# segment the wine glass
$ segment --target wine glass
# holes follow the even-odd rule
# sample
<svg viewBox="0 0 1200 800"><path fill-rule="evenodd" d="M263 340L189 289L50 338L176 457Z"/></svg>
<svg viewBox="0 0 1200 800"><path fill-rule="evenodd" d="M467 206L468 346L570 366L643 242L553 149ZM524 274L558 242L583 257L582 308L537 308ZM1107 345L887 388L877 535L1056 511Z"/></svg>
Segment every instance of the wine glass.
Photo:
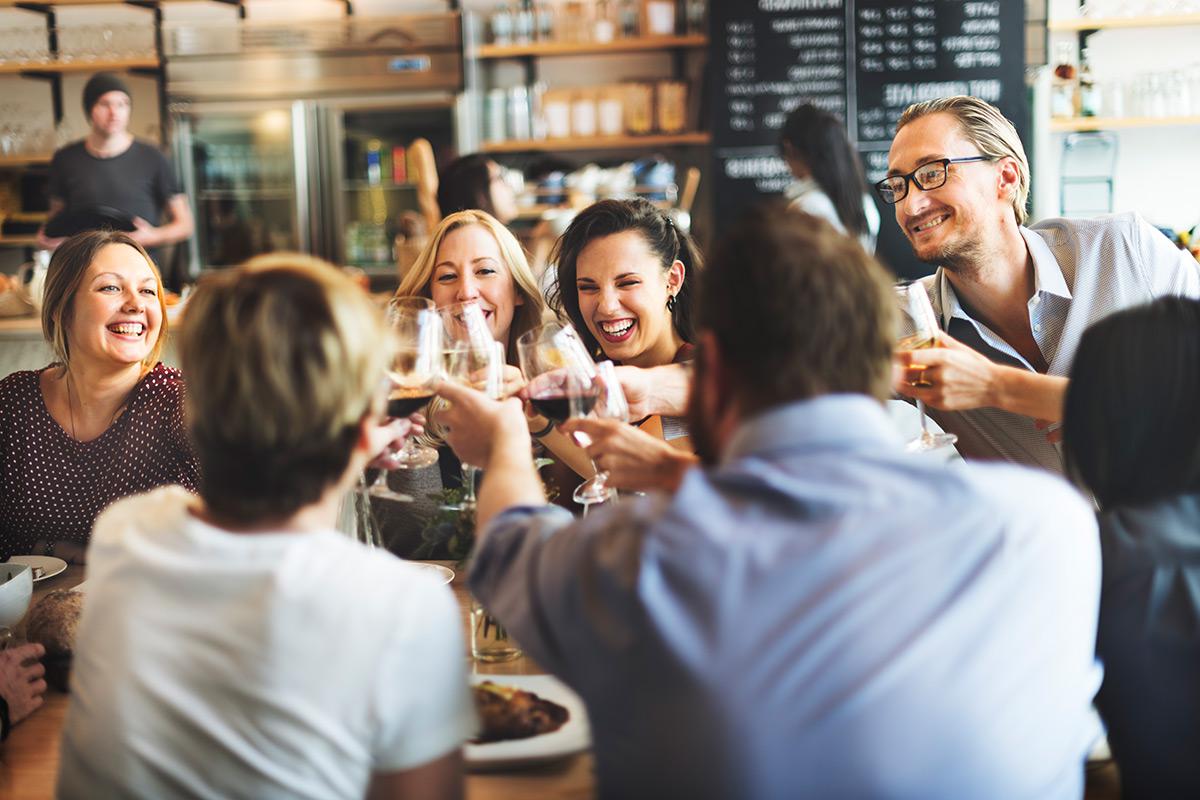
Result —
<svg viewBox="0 0 1200 800"><path fill-rule="evenodd" d="M395 299L389 305L385 315L395 340L392 366L388 374L390 384L387 411L389 417L407 417L427 404L434 394L434 387L441 374L442 348L442 335L440 318L432 301L423 298L409 297ZM429 466L438 460L437 450L417 444L415 437L408 437L404 447L396 455L396 469L414 469ZM413 497L393 490L387 485L387 470L381 470L367 491L369 495L401 502L411 502Z"/></svg>
<svg viewBox="0 0 1200 800"><path fill-rule="evenodd" d="M574 328L552 322L524 334L518 339L517 346L522 369L529 381L527 392L532 406L555 424L560 424L571 418L585 417L594 410L602 394L597 368ZM597 475L577 489L573 498L587 509L588 505L608 499L610 495L598 470ZM619 401L624 404L623 393ZM627 405L624 414L628 415Z"/></svg>
<svg viewBox="0 0 1200 800"><path fill-rule="evenodd" d="M418 296L394 299L388 306L388 319L396 335L397 341L391 376L393 386L389 395L388 412L389 417L407 417L424 407L434 395L434 386L443 370L443 335L441 319L432 301ZM438 454L435 449L418 443L415 437L408 437L403 449L396 454L396 469L417 469L430 466L438 462Z"/></svg>
<svg viewBox="0 0 1200 800"><path fill-rule="evenodd" d="M919 350L937 346L937 336L940 329L926 289L920 281L894 286L900 311L897 350ZM951 433L933 433L928 430L925 405L922 400L916 399L922 433L906 445L909 452L928 452L952 445L957 441L957 436ZM913 381L913 386L926 389L930 384L924 380ZM908 369L924 369L920 364L909 364Z"/></svg>
<svg viewBox="0 0 1200 800"><path fill-rule="evenodd" d="M594 381L598 391L597 399L592 412L597 418L614 420L624 423L629 422L629 407L620 384L616 376L613 361L606 360L596 364L597 374ZM585 512L590 505L602 503L617 497L617 491L607 485L609 474L605 471L597 470L594 476L576 488L572 499L584 506ZM590 437L582 432L575 432L574 437L578 445L586 449L591 443Z"/></svg>
<svg viewBox="0 0 1200 800"><path fill-rule="evenodd" d="M474 300L441 308L440 312L445 333L444 350L446 374L448 378L481 391L493 399L501 399L503 388L504 350L502 345L493 339L480 306ZM462 474L464 490L462 504L443 507L452 510L466 510L474 508L476 501L475 484L479 466L462 463Z"/></svg>

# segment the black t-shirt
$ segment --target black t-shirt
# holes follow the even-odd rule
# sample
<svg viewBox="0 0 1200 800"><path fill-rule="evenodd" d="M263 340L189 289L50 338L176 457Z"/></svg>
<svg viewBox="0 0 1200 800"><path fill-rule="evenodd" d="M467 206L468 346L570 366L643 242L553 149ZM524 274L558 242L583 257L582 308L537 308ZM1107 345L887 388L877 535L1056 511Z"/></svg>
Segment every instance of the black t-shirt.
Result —
<svg viewBox="0 0 1200 800"><path fill-rule="evenodd" d="M142 218L154 226L160 225L163 210L169 199L181 192L168 160L160 151L150 144L135 140L123 154L108 158L98 158L90 153L82 140L67 146L55 152L51 165L49 195L64 202L66 211L94 206L109 206Z"/></svg>

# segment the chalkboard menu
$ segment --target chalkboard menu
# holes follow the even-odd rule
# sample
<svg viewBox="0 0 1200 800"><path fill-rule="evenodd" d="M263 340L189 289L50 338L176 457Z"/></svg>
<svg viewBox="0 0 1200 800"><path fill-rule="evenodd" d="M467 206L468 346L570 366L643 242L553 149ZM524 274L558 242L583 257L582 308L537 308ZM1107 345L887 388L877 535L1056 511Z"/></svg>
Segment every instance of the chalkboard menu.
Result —
<svg viewBox="0 0 1200 800"><path fill-rule="evenodd" d="M948 95L970 94L994 103L1015 125L1028 147L1028 111L1024 80L1024 3L1007 0L711 0L714 176L715 218L727 223L763 196L781 193L793 179L778 152L778 135L790 111L808 101L844 118L850 139L861 153L869 184L882 178L887 171L887 153L900 113L911 103ZM932 269L915 260L890 208L877 202L883 217L877 254L901 275L918 276Z"/></svg>

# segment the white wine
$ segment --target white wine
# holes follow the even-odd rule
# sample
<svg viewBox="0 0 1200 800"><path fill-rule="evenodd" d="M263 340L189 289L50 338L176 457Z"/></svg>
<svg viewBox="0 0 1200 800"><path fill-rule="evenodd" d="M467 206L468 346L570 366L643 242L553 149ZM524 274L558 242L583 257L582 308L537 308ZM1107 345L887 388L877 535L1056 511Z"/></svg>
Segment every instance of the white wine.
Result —
<svg viewBox="0 0 1200 800"><path fill-rule="evenodd" d="M897 350L916 350L932 348L936 346L936 338L921 334L913 334L900 339L896 347Z"/></svg>

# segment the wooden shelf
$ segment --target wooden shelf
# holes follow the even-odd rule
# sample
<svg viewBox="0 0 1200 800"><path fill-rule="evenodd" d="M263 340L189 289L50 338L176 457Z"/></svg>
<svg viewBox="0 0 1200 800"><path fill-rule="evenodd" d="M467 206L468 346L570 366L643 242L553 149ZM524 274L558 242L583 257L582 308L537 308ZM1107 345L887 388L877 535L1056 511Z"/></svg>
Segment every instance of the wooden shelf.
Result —
<svg viewBox="0 0 1200 800"><path fill-rule="evenodd" d="M1052 31L1073 31L1185 26L1190 25L1200 25L1200 14L1141 16L1101 18L1082 17L1051 20L1047 21L1047 28Z"/></svg>
<svg viewBox="0 0 1200 800"><path fill-rule="evenodd" d="M564 151L638 149L665 146L681 146L708 145L711 139L710 134L706 132L692 132L668 136L663 134L635 136L599 137L574 137L563 139L525 140L510 141L482 144L482 152L499 153L516 153L536 151L560 152Z"/></svg>
<svg viewBox="0 0 1200 800"><path fill-rule="evenodd" d="M1128 117L1114 118L1098 117L1052 118L1050 124L1051 132L1069 132L1151 127L1186 126L1200 126L1200 116L1179 116L1177 117Z"/></svg>
<svg viewBox="0 0 1200 800"><path fill-rule="evenodd" d="M59 61L43 62L30 62L0 63L0 74L27 73L58 73L114 71L133 69L158 69L161 65L157 58L81 61L63 62Z"/></svg>
<svg viewBox="0 0 1200 800"><path fill-rule="evenodd" d="M0 156L0 168L47 164L50 163L53 154L28 154L24 155Z"/></svg>
<svg viewBox="0 0 1200 800"><path fill-rule="evenodd" d="M484 44L478 47L475 55L480 59L501 59L534 56L566 56L637 52L690 48L700 48L708 46L707 36L698 34L681 36L641 37L615 40L610 42L547 42L513 45Z"/></svg>

